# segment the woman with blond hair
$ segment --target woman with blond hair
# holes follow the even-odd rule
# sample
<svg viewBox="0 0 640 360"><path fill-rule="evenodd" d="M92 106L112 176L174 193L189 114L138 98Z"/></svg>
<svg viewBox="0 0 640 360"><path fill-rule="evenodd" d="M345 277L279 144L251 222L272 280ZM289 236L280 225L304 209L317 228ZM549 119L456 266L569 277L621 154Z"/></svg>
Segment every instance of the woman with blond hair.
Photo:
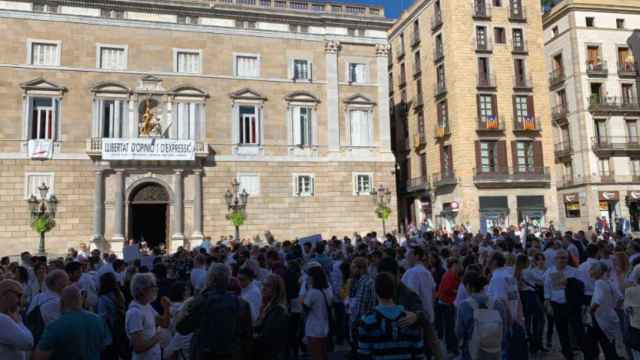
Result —
<svg viewBox="0 0 640 360"><path fill-rule="evenodd" d="M286 289L283 280L279 275L271 274L265 278L262 288L262 304L259 316L256 323L254 338L255 336L254 357L256 360L263 359L283 360L287 358L288 321Z"/></svg>

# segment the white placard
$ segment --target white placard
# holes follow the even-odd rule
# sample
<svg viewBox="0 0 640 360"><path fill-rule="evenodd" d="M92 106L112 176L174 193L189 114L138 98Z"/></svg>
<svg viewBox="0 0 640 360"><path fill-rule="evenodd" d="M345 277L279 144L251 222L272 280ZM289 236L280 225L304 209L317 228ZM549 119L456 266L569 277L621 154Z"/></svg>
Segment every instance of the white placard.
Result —
<svg viewBox="0 0 640 360"><path fill-rule="evenodd" d="M192 140L179 140L155 138L136 138L124 139L106 138L102 140L102 158L105 160L152 160L191 161L195 160L195 142Z"/></svg>
<svg viewBox="0 0 640 360"><path fill-rule="evenodd" d="M50 140L35 139L28 141L28 148L29 158L34 159L51 159L53 155L53 142Z"/></svg>

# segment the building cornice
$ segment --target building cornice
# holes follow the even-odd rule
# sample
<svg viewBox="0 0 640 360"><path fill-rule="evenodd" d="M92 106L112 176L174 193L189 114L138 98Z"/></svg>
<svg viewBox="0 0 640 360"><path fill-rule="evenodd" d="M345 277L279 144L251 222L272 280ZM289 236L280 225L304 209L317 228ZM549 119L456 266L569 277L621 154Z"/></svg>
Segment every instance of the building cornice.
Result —
<svg viewBox="0 0 640 360"><path fill-rule="evenodd" d="M550 11L544 14L542 18L543 28L545 29L555 23L560 19L566 16L571 12L578 11L586 11L604 13L609 13L630 14L637 15L640 11L640 4L635 6L606 1L607 2L595 3L579 3L572 1L566 0L560 3L559 3Z"/></svg>
<svg viewBox="0 0 640 360"><path fill-rule="evenodd" d="M405 29L408 24L410 24L425 11L427 7L431 4L432 0L416 0L416 2L408 9L403 12L400 17L393 25L389 30L389 34L388 38L391 40L397 36L399 32Z"/></svg>

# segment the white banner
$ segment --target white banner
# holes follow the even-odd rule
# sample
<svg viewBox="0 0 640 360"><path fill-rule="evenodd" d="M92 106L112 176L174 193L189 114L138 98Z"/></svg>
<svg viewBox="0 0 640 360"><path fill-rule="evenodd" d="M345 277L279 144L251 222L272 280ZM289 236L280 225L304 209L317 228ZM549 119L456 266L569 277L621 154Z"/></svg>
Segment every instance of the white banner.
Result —
<svg viewBox="0 0 640 360"><path fill-rule="evenodd" d="M138 138L122 139L106 138L102 140L102 159L107 160L154 160L191 161L195 160L195 142L192 140L179 140L156 138Z"/></svg>
<svg viewBox="0 0 640 360"><path fill-rule="evenodd" d="M34 159L52 159L53 153L53 143L51 140L36 139L28 141L28 150L29 158Z"/></svg>

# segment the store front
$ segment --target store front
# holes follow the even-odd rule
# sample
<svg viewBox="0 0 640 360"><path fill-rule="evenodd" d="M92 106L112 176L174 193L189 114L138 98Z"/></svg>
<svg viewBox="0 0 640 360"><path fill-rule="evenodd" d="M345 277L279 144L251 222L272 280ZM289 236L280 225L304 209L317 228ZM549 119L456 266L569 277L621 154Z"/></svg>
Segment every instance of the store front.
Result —
<svg viewBox="0 0 640 360"><path fill-rule="evenodd" d="M544 196L517 196L518 218L518 223L523 223L524 222L536 228L540 229L547 226L545 218L546 210Z"/></svg>
<svg viewBox="0 0 640 360"><path fill-rule="evenodd" d="M599 218L607 223L603 225L603 226L611 231L615 231L617 229L614 229L615 219L620 216L619 197L619 191L601 191L598 196L599 200Z"/></svg>
<svg viewBox="0 0 640 360"><path fill-rule="evenodd" d="M483 233L492 232L494 227L504 228L509 225L508 220L509 211L508 206L508 199L505 195L504 197L479 197L480 225L480 232Z"/></svg>
<svg viewBox="0 0 640 360"><path fill-rule="evenodd" d="M626 199L628 208L629 208L631 231L636 232L640 231L640 191L629 191Z"/></svg>

